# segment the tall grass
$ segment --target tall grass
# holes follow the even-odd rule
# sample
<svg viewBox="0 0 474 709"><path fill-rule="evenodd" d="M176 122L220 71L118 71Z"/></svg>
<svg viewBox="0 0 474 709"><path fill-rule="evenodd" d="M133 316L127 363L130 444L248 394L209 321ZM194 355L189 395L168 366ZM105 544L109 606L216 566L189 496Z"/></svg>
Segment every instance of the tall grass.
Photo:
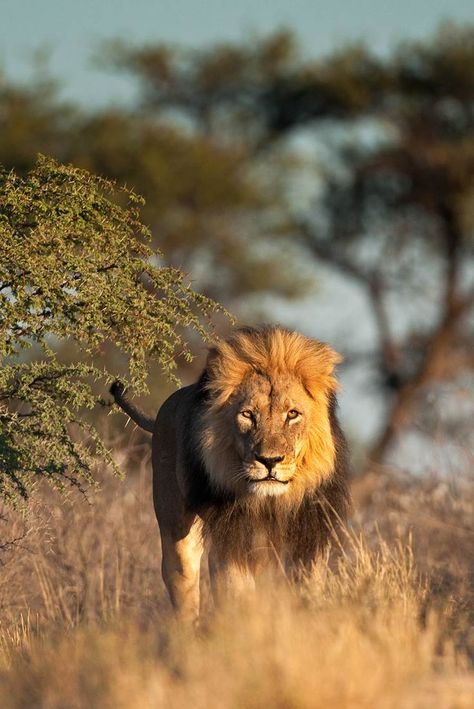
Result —
<svg viewBox="0 0 474 709"><path fill-rule="evenodd" d="M175 625L161 579L159 537L152 508L150 472L144 462L124 481L108 479L91 499L60 499L47 489L40 492L25 515L3 510L0 582L1 629L0 660L0 707L11 708L116 707L120 708L183 707L406 707L470 707L474 705L474 676L469 660L473 649L468 581L474 567L468 533L472 517L472 488L457 499L455 489L442 499L438 482L417 482L417 492L402 480L398 492L393 484L361 497L343 552L321 560L311 577L297 589L282 581L262 577L257 593L227 607L213 609L208 599L207 578L203 578L204 612L200 631L195 635Z"/></svg>

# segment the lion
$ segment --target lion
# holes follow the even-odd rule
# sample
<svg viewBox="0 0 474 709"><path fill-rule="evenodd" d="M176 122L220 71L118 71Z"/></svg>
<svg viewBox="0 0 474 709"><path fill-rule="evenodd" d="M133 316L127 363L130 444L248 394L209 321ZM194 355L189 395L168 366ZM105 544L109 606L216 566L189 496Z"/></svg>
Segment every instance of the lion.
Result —
<svg viewBox="0 0 474 709"><path fill-rule="evenodd" d="M144 416L125 398L123 387L116 381L111 390L119 406L141 427L153 433L152 448L154 506L162 540L162 575L173 606L181 619L195 621L199 617L200 600L199 583L202 553L208 548L211 585L217 598L221 592L235 593L253 583L258 569L273 562L296 578L311 568L345 517L348 505L348 468L345 439L336 416L338 384L333 371L342 358L326 344L277 326L243 327L210 348L205 367L198 381L173 393L161 407L155 421Z"/></svg>

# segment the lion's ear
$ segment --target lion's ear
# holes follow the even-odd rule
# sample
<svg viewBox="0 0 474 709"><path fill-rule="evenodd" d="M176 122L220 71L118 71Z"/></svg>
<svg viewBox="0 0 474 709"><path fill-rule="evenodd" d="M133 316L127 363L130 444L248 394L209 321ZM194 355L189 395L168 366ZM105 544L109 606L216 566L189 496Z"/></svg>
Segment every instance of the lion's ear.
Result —
<svg viewBox="0 0 474 709"><path fill-rule="evenodd" d="M335 374L335 367L344 359L339 353L326 344L315 340L311 340L305 357L300 360L300 374L308 391L313 395L319 392L335 392L340 386Z"/></svg>
<svg viewBox="0 0 474 709"><path fill-rule="evenodd" d="M214 404L218 407L226 403L226 402L241 383L245 375L248 368L248 364L242 361L238 356L234 349L225 341L221 341L210 348L208 354L206 365L207 380L206 387L210 393Z"/></svg>
<svg viewBox="0 0 474 709"><path fill-rule="evenodd" d="M209 347L206 363L206 370L209 380L217 379L221 377L225 368L226 346L226 342L218 342Z"/></svg>

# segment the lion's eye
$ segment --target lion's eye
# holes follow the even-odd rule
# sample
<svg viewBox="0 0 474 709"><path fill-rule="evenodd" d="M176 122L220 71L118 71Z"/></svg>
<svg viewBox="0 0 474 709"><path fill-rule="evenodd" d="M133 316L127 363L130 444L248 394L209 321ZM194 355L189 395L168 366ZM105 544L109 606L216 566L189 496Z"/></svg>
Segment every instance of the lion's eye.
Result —
<svg viewBox="0 0 474 709"><path fill-rule="evenodd" d="M287 419L289 420L293 420L299 417L300 416L300 412L294 409L291 410L287 412Z"/></svg>
<svg viewBox="0 0 474 709"><path fill-rule="evenodd" d="M245 410L240 412L241 416L242 416L247 419L252 419L253 417L253 412L250 410Z"/></svg>

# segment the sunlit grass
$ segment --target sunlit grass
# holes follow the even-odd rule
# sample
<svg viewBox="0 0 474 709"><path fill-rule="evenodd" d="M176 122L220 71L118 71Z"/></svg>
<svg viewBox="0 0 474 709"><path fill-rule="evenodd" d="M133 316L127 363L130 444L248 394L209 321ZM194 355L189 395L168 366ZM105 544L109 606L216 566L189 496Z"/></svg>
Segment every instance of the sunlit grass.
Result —
<svg viewBox="0 0 474 709"><path fill-rule="evenodd" d="M470 663L469 596L464 594L466 570L473 570L467 552L452 548L450 581L443 592L419 552L429 542L416 525L416 515L402 530L365 524L349 527L343 550L322 560L311 576L298 589L281 579L261 578L258 592L215 610L207 595L207 578L203 580L205 601L202 623L197 633L178 627L172 617L160 574L159 538L152 509L149 473L145 467L126 481L109 480L90 505L78 499L74 505L59 499L49 490L39 496L26 517L9 512L2 526L4 538L22 538L17 547L4 552L0 583L1 625L0 654L0 705L6 709L24 707L194 707L435 707L470 707L474 705L474 677ZM465 522L457 510L456 526L464 530ZM473 500L464 500L467 516ZM466 560L466 569L461 569L457 558Z"/></svg>

